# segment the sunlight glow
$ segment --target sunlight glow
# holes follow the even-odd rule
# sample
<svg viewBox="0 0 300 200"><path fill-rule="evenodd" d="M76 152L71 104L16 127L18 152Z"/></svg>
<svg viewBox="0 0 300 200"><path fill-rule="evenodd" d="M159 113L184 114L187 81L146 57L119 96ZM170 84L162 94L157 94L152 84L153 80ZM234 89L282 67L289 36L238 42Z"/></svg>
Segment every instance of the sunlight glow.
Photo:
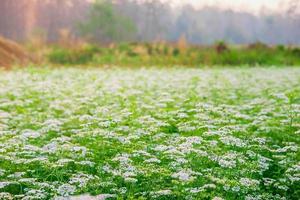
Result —
<svg viewBox="0 0 300 200"><path fill-rule="evenodd" d="M200 8L204 6L217 6L223 9L231 9L237 11L242 11L259 12L262 8L274 11L278 11L281 7L281 4L284 2L281 0L250 0L252 1L246 0L166 0L164 1L169 2L174 5L178 5L191 4L196 7Z"/></svg>

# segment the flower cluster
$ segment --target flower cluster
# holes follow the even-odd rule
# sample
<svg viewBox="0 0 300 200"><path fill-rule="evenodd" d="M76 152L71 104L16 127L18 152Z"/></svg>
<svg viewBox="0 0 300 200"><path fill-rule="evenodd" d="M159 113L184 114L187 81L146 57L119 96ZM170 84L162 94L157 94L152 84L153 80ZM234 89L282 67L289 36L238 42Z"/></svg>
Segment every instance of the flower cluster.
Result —
<svg viewBox="0 0 300 200"><path fill-rule="evenodd" d="M124 69L27 69L0 73L0 199L103 199L107 198L130 199L210 199L218 200L229 199L299 199L300 171L300 139L300 70L296 68L275 69L271 68L233 69Z"/></svg>

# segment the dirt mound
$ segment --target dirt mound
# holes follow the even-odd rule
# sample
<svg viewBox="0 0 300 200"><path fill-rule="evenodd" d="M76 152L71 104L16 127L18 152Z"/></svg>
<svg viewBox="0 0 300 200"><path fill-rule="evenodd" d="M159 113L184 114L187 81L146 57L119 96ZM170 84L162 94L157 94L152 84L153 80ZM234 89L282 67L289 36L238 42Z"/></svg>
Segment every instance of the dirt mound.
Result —
<svg viewBox="0 0 300 200"><path fill-rule="evenodd" d="M0 67L6 67L6 68L10 67L15 64L23 65L34 62L34 60L32 56L28 53L18 44L10 40L4 38L0 36Z"/></svg>

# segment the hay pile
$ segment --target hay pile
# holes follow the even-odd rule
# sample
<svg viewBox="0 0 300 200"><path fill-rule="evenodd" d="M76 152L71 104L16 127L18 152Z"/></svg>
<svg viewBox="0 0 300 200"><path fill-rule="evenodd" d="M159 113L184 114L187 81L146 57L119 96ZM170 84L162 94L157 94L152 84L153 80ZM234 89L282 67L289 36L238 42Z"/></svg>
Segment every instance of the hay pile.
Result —
<svg viewBox="0 0 300 200"><path fill-rule="evenodd" d="M0 36L0 67L3 67L8 68L16 64L19 65L26 65L26 64L34 62L34 60L32 56L24 50L21 46L14 42L10 40L4 38Z"/></svg>

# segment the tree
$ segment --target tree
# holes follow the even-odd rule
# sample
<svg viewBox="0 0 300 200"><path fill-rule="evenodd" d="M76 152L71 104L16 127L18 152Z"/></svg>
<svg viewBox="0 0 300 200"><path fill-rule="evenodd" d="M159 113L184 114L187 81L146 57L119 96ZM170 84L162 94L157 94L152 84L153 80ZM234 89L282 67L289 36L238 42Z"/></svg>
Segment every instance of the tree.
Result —
<svg viewBox="0 0 300 200"><path fill-rule="evenodd" d="M288 3L288 11L287 9L288 14L295 14L298 10L300 8L300 4L299 0L289 0Z"/></svg>
<svg viewBox="0 0 300 200"><path fill-rule="evenodd" d="M28 5L27 2L23 0L1 0L0 7L0 34L8 38L17 40L22 39L25 37L27 29L26 24L27 26L26 21L28 18L27 12L23 12L28 9L29 6L28 6L31 2Z"/></svg>
<svg viewBox="0 0 300 200"><path fill-rule="evenodd" d="M114 7L113 3L107 0L97 0L93 5L86 21L80 23L79 28L82 35L87 36L94 41L100 41L105 43L127 41L132 40L134 36L135 30L135 26L131 20L126 16L117 13Z"/></svg>
<svg viewBox="0 0 300 200"><path fill-rule="evenodd" d="M138 23L138 37L139 41L143 41L150 42L156 40L166 39L168 35L175 20L175 16L173 16L173 11L169 4L160 0L135 0L137 7L135 13L134 11L136 25Z"/></svg>

